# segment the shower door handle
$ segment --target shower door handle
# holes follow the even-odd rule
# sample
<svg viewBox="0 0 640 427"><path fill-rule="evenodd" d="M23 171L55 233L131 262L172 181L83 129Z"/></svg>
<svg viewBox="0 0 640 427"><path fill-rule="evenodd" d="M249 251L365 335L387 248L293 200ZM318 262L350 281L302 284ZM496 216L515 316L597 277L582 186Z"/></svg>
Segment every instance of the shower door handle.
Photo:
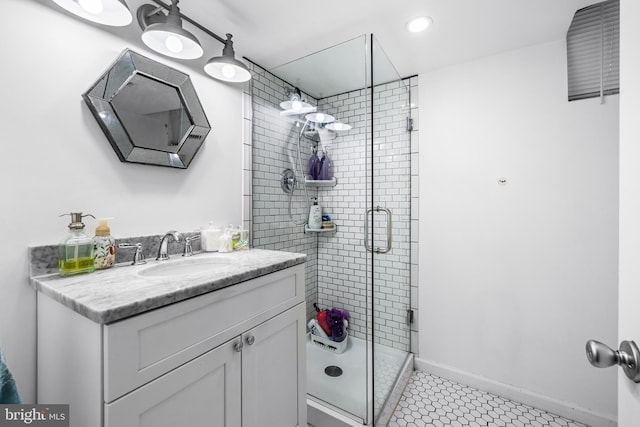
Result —
<svg viewBox="0 0 640 427"><path fill-rule="evenodd" d="M385 208L378 206L374 208L370 208L366 209L365 214L364 241L367 251L376 253L381 254L390 252L392 247L392 214L390 209ZM387 225L387 243L385 248L376 248L375 251L369 243L369 216L373 214L373 212L385 212L387 219L386 223Z"/></svg>

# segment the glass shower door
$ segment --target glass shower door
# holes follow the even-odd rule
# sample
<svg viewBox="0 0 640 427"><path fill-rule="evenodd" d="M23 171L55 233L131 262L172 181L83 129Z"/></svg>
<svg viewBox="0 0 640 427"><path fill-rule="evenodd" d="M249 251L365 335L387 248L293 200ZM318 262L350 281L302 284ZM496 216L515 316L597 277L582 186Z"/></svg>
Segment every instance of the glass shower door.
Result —
<svg viewBox="0 0 640 427"><path fill-rule="evenodd" d="M253 247L307 253L306 277L307 321L316 320L316 309L340 309L350 314L346 347L319 340L309 331L307 351L307 393L311 402L367 425L384 425L387 398L409 352L410 330L407 319L410 302L410 134L407 130L409 91L373 36L363 35L267 71L256 67L252 87L253 111L252 134L252 237ZM342 128L328 122L311 123L304 114L293 114L281 105L297 91L320 112L340 121ZM304 225L309 211L308 200L316 197L323 211L337 226L327 232L309 232ZM335 179L323 185L308 177L313 153L330 155Z"/></svg>
<svg viewBox="0 0 640 427"><path fill-rule="evenodd" d="M409 88L400 77L375 37L370 35L371 126L366 148L368 160L367 179L367 211L365 225L366 242L370 267L368 271L371 294L371 302L372 388L373 420L385 422L385 402L399 375L410 350L410 270L411 181L410 98Z"/></svg>

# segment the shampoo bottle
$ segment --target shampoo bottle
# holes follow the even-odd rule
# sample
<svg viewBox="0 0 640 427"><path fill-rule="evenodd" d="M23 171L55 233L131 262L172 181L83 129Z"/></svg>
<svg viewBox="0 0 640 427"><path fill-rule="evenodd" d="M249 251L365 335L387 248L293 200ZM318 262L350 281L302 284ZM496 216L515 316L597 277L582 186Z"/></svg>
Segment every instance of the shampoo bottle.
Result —
<svg viewBox="0 0 640 427"><path fill-rule="evenodd" d="M68 276L83 273L94 272L94 243L92 239L84 233L85 226L82 222L82 216L94 216L89 214L82 215L82 212L71 212L73 213L60 215L71 215L71 223L68 225L69 231L68 235L59 243L59 274L62 276Z"/></svg>
<svg viewBox="0 0 640 427"><path fill-rule="evenodd" d="M321 167L318 180L331 180L333 177L333 163L330 157L327 149L325 148L321 162Z"/></svg>
<svg viewBox="0 0 640 427"><path fill-rule="evenodd" d="M312 151L312 153L308 163L309 167L309 179L313 180L317 180L318 179L319 171L319 159L315 147Z"/></svg>
<svg viewBox="0 0 640 427"><path fill-rule="evenodd" d="M318 205L318 201L316 197L310 199L314 202L310 208L308 220L308 227L311 229L322 229L322 212L321 207Z"/></svg>
<svg viewBox="0 0 640 427"><path fill-rule="evenodd" d="M115 239L110 234L110 229L107 221L111 218L100 218L98 220L99 224L95 231L95 237L93 238L95 253L94 264L95 270L111 268L115 262Z"/></svg>

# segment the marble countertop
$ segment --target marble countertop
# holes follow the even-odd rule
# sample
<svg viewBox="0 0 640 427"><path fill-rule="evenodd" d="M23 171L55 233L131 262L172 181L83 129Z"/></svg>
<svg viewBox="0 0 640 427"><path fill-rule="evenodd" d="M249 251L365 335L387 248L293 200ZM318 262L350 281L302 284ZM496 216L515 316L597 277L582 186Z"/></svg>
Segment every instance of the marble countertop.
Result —
<svg viewBox="0 0 640 427"><path fill-rule="evenodd" d="M188 258L176 256L167 261L147 261L147 265L135 266L123 264L109 269L87 274L65 277L54 274L31 277L31 283L36 290L50 297L78 313L98 323L110 323L154 309L242 282L306 262L306 254L254 249L228 253L201 253ZM200 269L172 276L153 276L149 275L153 268L163 268L173 263L197 263L201 261L207 263L212 262L211 270Z"/></svg>

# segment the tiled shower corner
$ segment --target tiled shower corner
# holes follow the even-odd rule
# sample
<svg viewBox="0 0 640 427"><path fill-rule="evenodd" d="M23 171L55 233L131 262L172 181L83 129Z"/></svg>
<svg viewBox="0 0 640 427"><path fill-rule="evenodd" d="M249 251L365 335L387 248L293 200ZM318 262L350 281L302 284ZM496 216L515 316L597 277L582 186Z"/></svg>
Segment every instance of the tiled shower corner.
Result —
<svg viewBox="0 0 640 427"><path fill-rule="evenodd" d="M252 184L244 187L245 224L251 224L253 247L306 253L309 258L307 265L307 318L314 317L313 302L325 307L336 306L350 311L352 318L350 332L353 336L366 339L367 298L367 262L362 233L367 197L364 187L367 178L365 128L367 88L316 100L304 94L312 103L318 103L321 109L356 127L353 132L342 133L329 148L338 182L336 188L324 189L308 188L308 197L318 197L325 212L329 213L339 227L337 233L317 236L305 234L303 226L292 225L288 217L289 198L280 187L280 173L291 165L286 149L295 139L299 130L292 121L279 115L279 103L286 98L285 88L291 86L255 64L251 64L254 77L246 93L245 107L251 102L252 112L245 108L244 167L246 183L250 175ZM394 221L394 248L381 264L376 276L375 303L381 314L374 324L376 342L402 349L417 351L417 255L417 212L418 200L417 178L418 168L411 163L417 161L418 145L417 119L413 131L407 133L405 116L417 114L417 76L402 81L410 90L406 91L398 81L375 87L374 116L378 124L374 127L374 149L381 162L394 162L392 168L385 170L376 184L376 197L393 209ZM303 222L306 217L306 194L299 188L292 201L294 218ZM415 321L410 331L406 330L407 310L410 299ZM310 153L308 144L303 144L302 161L305 168Z"/></svg>
<svg viewBox="0 0 640 427"><path fill-rule="evenodd" d="M290 167L286 148L296 131L294 124L288 119L281 118L279 104L286 97L285 90L289 85L255 64L250 64L253 76L250 87L245 95L245 137L243 147L245 151L244 160L245 181L244 210L245 220L251 224L251 245L255 248L290 251L307 254L306 271L306 296L307 318L312 318L315 312L312 304L317 301L317 243L315 235L305 235L303 226L292 225L288 216L289 196L282 191L280 184L280 177L283 170ZM303 220L308 213L302 206L306 206L306 195L299 188L293 196L294 219ZM309 197L316 196L317 190L309 190Z"/></svg>
<svg viewBox="0 0 640 427"><path fill-rule="evenodd" d="M349 336L373 342L379 348L394 349L400 353L418 350L418 279L417 275L418 223L418 179L417 76L318 99L302 94L309 102L353 127L352 131L341 133L327 144L337 182L335 187L298 186L292 197L281 189L281 173L292 166L292 162L306 173L313 143L303 136L298 160L297 149L302 125L291 117L281 116L279 104L284 100L291 85L255 64L251 64L253 79L245 94L245 126L243 135L244 165L244 225L250 224L252 247L306 253L306 292L307 320L315 317L314 302L322 308L336 307L350 311ZM372 189L375 203L390 209L393 214L393 250L375 257L375 267L372 271L372 257L364 246L366 209L372 205ZM325 215L329 214L338 228L335 233L304 233L308 213L308 197L317 197ZM387 420L396 401L385 403L398 371L394 369L385 382L376 378L374 417L382 410ZM386 217L380 212L372 218L376 235L370 238L374 249L385 246ZM382 357L373 356L373 375L386 373ZM368 282L373 271L374 287ZM410 316L415 321L407 328ZM371 155L376 165L371 169ZM368 363L365 356L360 363Z"/></svg>

